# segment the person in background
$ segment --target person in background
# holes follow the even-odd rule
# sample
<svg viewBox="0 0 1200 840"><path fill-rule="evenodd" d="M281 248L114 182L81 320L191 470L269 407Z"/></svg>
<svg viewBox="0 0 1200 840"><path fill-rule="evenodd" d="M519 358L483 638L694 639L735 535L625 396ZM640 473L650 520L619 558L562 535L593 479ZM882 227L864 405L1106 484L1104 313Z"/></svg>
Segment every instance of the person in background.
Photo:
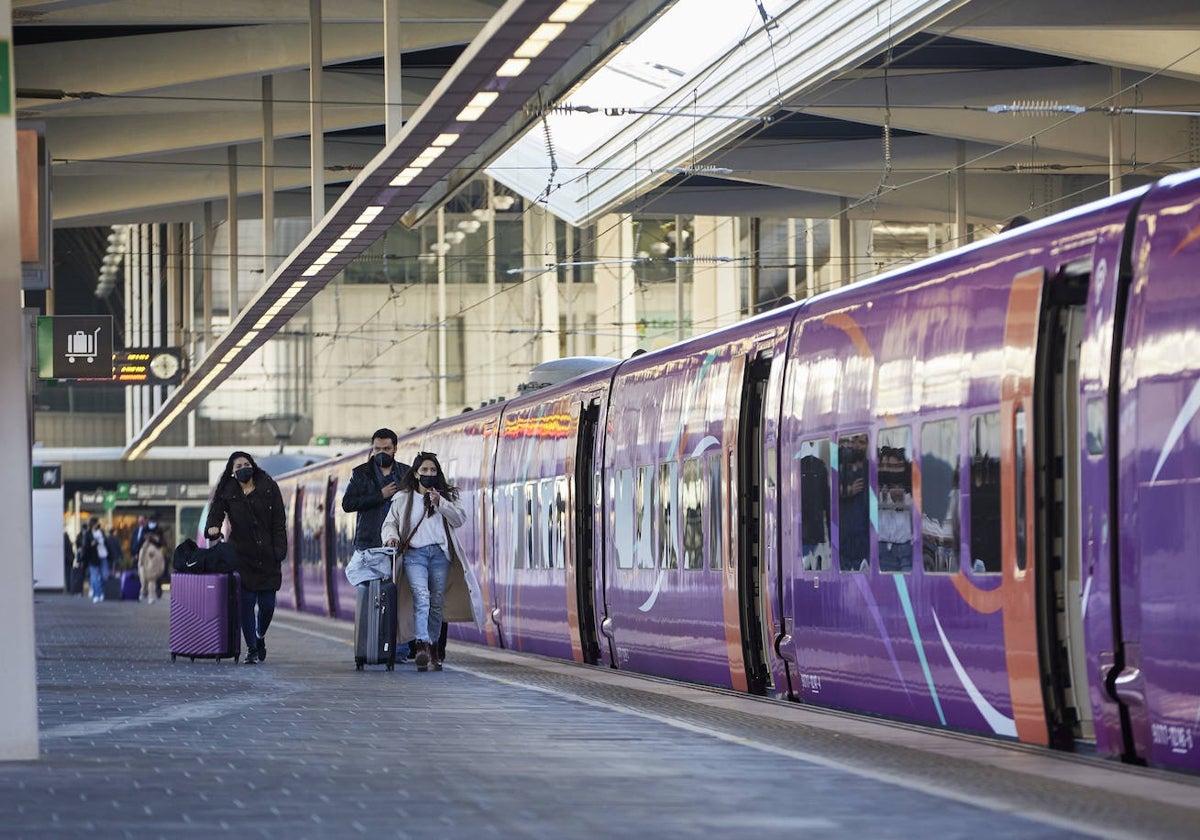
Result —
<svg viewBox="0 0 1200 840"><path fill-rule="evenodd" d="M906 451L901 447L881 446L878 453L878 547L879 569L883 572L908 572L912 571L913 549L913 525L912 472Z"/></svg>
<svg viewBox="0 0 1200 840"><path fill-rule="evenodd" d="M82 529L78 537L77 545L81 561L87 567L90 581L92 603L98 603L104 600L103 582L109 575L109 542L98 518L92 516L86 528Z"/></svg>
<svg viewBox="0 0 1200 840"><path fill-rule="evenodd" d="M146 516L139 516L130 534L129 549L129 555L136 563L138 558L141 545L148 527L148 522Z"/></svg>
<svg viewBox="0 0 1200 840"><path fill-rule="evenodd" d="M384 544L394 547L405 546L403 554L403 576L396 582L410 588L413 605L413 654L418 671L426 671L431 663L435 670L442 670L442 659L438 658L437 640L441 637L446 593L452 568L451 553L458 553L452 543L451 529L460 527L465 521L465 512L458 500L458 489L448 484L436 454L420 451L402 482L400 491L394 496L383 523L382 536ZM457 577L462 577L463 562L452 566ZM467 591L464 579L462 591Z"/></svg>
<svg viewBox="0 0 1200 840"><path fill-rule="evenodd" d="M286 514L278 484L245 452L235 451L230 455L225 470L217 484L205 527L205 533L210 540L220 539L226 517L229 523L229 538L238 555L237 569L241 579L240 605L242 630L248 649L244 663L253 664L266 660L265 636L275 609L276 595L282 584L282 564L287 554Z"/></svg>
<svg viewBox="0 0 1200 840"><path fill-rule="evenodd" d="M148 604L153 603L158 593L157 585L165 567L164 542L163 536L157 525L157 518L151 517L140 540L139 550L135 558L140 581L140 591L139 600Z"/></svg>

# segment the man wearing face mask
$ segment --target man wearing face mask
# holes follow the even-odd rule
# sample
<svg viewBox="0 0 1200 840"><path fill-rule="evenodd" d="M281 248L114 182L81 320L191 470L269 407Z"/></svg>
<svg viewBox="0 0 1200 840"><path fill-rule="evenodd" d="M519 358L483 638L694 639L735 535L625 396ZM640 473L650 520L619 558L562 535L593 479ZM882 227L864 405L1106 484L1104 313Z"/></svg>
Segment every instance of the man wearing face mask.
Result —
<svg viewBox="0 0 1200 840"><path fill-rule="evenodd" d="M215 490L205 529L210 540L220 538L222 526L227 517L229 524L229 540L237 552L237 570L240 576L240 607L242 631L247 644L246 665L260 662L266 659L265 636L275 608L276 594L282 584L282 564L287 555L286 512L279 486L265 471L259 468L248 453L235 451L230 457Z"/></svg>
<svg viewBox="0 0 1200 840"><path fill-rule="evenodd" d="M388 428L382 428L373 433L371 452L366 462L354 468L342 500L342 507L345 512L356 514L354 545L356 557L363 549L382 547L381 528L393 497L398 490L401 476L407 472L407 466L396 462L394 458L397 444L397 434Z"/></svg>

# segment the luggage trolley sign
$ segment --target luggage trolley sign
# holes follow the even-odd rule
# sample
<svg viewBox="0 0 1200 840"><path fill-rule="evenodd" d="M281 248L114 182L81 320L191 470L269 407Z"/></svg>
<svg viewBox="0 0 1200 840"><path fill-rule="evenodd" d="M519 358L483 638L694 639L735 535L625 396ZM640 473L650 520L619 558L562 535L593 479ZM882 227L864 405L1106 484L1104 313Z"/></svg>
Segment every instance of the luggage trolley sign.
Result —
<svg viewBox="0 0 1200 840"><path fill-rule="evenodd" d="M40 377L59 379L113 379L113 322L111 316L55 316L38 318L38 368Z"/></svg>

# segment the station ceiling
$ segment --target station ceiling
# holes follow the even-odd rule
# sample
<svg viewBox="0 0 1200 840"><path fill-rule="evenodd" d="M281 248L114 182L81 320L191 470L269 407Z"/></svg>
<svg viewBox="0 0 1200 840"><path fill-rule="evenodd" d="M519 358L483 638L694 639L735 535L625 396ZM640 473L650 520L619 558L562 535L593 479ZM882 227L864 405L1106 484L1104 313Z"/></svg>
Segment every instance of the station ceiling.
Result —
<svg viewBox="0 0 1200 840"><path fill-rule="evenodd" d="M756 43L769 84L722 92L721 113L691 115L699 141L686 158L624 178L604 199L603 209L640 213L851 218L927 223L953 220L957 201L973 223L1000 224L1018 213L1035 217L1108 194L1115 175L1127 186L1200 165L1200 9L1190 0L1147 0L1134 6L1109 0L806 0L724 0L711 25L742 33L733 49ZM383 7L381 0L323 0L322 8L325 215L126 448L125 457L140 457L163 430L270 338L354 257L397 221L414 225L472 177L517 148L526 132L548 128L543 116L677 4L668 0L406 0L401 4L403 128L388 138L384 126ZM221 219L229 186L230 150L235 148L240 219L254 218L261 205L263 77L273 78L276 214L304 217L310 209L307 0L12 0L18 119L44 125L51 161L55 227L200 220L207 203ZM515 76L502 71L555 15L567 21ZM599 154L606 160L639 159L642 132L635 126ZM520 163L568 182L572 173L554 173L553 130L543 150ZM707 83L720 87L723 58L708 70ZM484 107L467 116L479 92L491 92Z"/></svg>
<svg viewBox="0 0 1200 840"><path fill-rule="evenodd" d="M622 207L667 213L831 217L847 206L860 217L921 221L943 219L952 211L946 173L965 170L968 213L975 222L998 222L1020 212L1052 210L1061 198L1108 190L1111 121L1120 122L1119 156L1134 180L1200 164L1197 118L1177 113L1200 110L1200 7L1188 0L1149 0L1136 4L1104 0L977 0L926 5L937 13L917 31L909 33L890 3L858 4L886 29L904 33L853 67L838 70L782 99L765 120L726 138L693 164L696 173L657 180ZM244 219L255 213L261 144L261 77L274 76L278 213L303 215L309 205L307 0L110 0L12 0L18 118L44 123L51 153L55 226L197 219L206 200L223 207L228 188L227 149L237 146ZM323 0L325 179L331 198L383 149L382 1ZM406 117L417 111L460 54L506 4L493 0L407 0L402 4L403 104ZM760 16L754 0L727 0L727 20L712 25L742 27ZM631 33L672 3L629 3L622 25ZM806 38L803 29L773 32L772 47L782 54ZM1020 113L989 113L988 106L1023 104ZM519 120L498 128L523 133L533 123ZM1089 108L1080 114L1052 110L1052 105ZM1104 108L1138 109L1115 118ZM808 1L805 10L840 5ZM496 149L513 139L493 138ZM549 102L564 92L548 90Z"/></svg>

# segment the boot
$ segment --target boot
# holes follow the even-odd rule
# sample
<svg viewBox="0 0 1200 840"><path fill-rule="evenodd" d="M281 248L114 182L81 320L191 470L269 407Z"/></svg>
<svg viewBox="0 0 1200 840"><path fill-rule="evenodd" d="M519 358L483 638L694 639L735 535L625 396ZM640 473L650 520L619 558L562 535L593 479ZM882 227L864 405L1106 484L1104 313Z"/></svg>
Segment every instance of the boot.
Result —
<svg viewBox="0 0 1200 840"><path fill-rule="evenodd" d="M429 643L425 641L417 641L416 646L415 662L419 672L423 672L427 671L430 660Z"/></svg>

